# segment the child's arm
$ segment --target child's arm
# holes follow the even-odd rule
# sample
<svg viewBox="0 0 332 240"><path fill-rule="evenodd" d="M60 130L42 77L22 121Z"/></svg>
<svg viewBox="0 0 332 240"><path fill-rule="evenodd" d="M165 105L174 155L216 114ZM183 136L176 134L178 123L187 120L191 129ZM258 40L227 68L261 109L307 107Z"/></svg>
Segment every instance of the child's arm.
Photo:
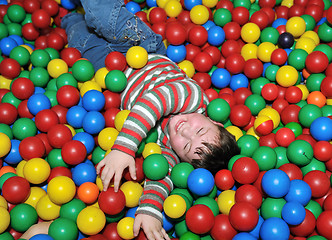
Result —
<svg viewBox="0 0 332 240"><path fill-rule="evenodd" d="M162 239L170 240L169 236L163 228L161 222L157 219L151 216L143 214L139 214L135 217L134 226L134 234L135 238L139 233L141 227L142 228L147 238L149 239L164 240Z"/></svg>
<svg viewBox="0 0 332 240"><path fill-rule="evenodd" d="M24 239L28 239L27 240L38 234L48 234L48 231L50 224L53 222L51 221L47 222L40 222L31 226L20 238Z"/></svg>

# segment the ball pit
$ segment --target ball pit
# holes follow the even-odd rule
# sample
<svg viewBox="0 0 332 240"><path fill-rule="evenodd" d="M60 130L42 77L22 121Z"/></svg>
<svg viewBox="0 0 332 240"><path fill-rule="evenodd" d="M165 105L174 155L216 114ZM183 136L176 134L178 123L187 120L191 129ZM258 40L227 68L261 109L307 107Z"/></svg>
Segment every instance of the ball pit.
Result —
<svg viewBox="0 0 332 240"><path fill-rule="evenodd" d="M186 0L182 1L168 0L125 0L126 8L144 20L154 31L162 36L167 50L166 55L201 86L210 100L206 113L211 119L220 123L234 135L241 150L240 154L232 158L227 169L220 170L215 176L202 169L196 169L184 162L175 166L170 174L175 188L166 199L163 208L164 228L172 238L184 240L204 238L216 239L331 239L331 222L332 120L331 115L332 77L332 5L326 0L302 1ZM12 0L10 4L2 0L0 6L0 184L2 193L0 197L1 239L19 239L20 234L38 221L54 220L48 234L39 234L30 239L36 240L67 239L133 239L134 214L142 193L144 178L159 180L167 174L168 166L164 159L155 159L162 152L153 136L141 144L136 162L137 180L132 180L126 171L118 193L101 192L101 178L95 173L95 166L111 148L130 111L120 111L120 94L128 84L124 71L129 66L139 69L145 66L148 56L146 50L138 46L131 48L126 55L114 51L106 56L104 68L97 69L74 48L69 47L66 32L61 27L61 18L71 11L83 11L70 0ZM147 239L142 230L136 239Z"/></svg>

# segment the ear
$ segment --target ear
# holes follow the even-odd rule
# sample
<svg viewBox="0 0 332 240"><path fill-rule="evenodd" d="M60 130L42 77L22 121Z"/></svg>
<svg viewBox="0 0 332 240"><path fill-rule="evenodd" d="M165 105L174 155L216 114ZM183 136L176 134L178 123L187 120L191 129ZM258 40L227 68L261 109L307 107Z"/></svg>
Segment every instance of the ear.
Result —
<svg viewBox="0 0 332 240"><path fill-rule="evenodd" d="M209 120L215 124L219 126L223 127L225 126L221 123L213 120L208 117Z"/></svg>

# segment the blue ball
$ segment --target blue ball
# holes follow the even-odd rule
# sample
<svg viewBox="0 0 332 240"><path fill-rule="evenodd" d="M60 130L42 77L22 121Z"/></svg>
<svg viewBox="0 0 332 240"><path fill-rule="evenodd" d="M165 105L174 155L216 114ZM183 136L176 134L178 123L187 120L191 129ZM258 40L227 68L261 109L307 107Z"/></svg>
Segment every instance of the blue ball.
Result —
<svg viewBox="0 0 332 240"><path fill-rule="evenodd" d="M298 202L304 206L308 204L311 199L312 193L310 186L304 181L303 180L295 179L290 182L290 187L288 192L285 197L284 197L287 202L289 202L293 201Z"/></svg>
<svg viewBox="0 0 332 240"><path fill-rule="evenodd" d="M194 6L198 5L202 5L202 0L184 0L184 5L186 9L190 11Z"/></svg>
<svg viewBox="0 0 332 240"><path fill-rule="evenodd" d="M211 76L211 81L213 85L217 88L224 88L228 86L231 80L231 75L226 69L222 68L219 68L214 71L213 72Z"/></svg>
<svg viewBox="0 0 332 240"><path fill-rule="evenodd" d="M304 206L298 202L288 202L283 206L282 210L281 215L282 213L282 217L287 224L292 225L297 225L303 222L304 218L305 220L306 212Z"/></svg>
<svg viewBox="0 0 332 240"><path fill-rule="evenodd" d="M287 21L287 19L283 18L278 18L272 23L272 27L275 28L276 28L282 25L286 25Z"/></svg>
<svg viewBox="0 0 332 240"><path fill-rule="evenodd" d="M184 45L169 45L167 48L166 52L167 56L168 57L173 61L177 63L178 63L184 60L186 56L187 53L186 48Z"/></svg>
<svg viewBox="0 0 332 240"><path fill-rule="evenodd" d="M141 9L141 8L139 4L133 1L131 1L126 4L126 9L130 12L134 14L142 10Z"/></svg>
<svg viewBox="0 0 332 240"><path fill-rule="evenodd" d="M135 214L138 207L131 207L133 208L129 208L125 215L125 217L130 217L135 218Z"/></svg>
<svg viewBox="0 0 332 240"><path fill-rule="evenodd" d="M284 196L288 193L290 186L290 180L287 174L283 171L279 169L271 169L264 174L262 178L262 187L265 193L269 196L275 198L280 198Z"/></svg>
<svg viewBox="0 0 332 240"><path fill-rule="evenodd" d="M163 210L162 214L163 218L163 228L164 228L166 232L168 232L173 229L174 225L174 224L165 214Z"/></svg>
<svg viewBox="0 0 332 240"><path fill-rule="evenodd" d="M271 217L271 218L266 219L262 224L260 231L260 236L262 240L287 240L289 239L290 231L288 226L286 222L283 220L279 218L275 217Z"/></svg>
<svg viewBox="0 0 332 240"><path fill-rule="evenodd" d="M19 147L20 141L16 139L12 139L11 142L11 148L9 153L8 153L4 159L5 162L11 165L14 165L19 163L22 159L22 158L19 151Z"/></svg>
<svg viewBox="0 0 332 240"><path fill-rule="evenodd" d="M43 93L47 92L46 91L44 88L35 86L34 94Z"/></svg>
<svg viewBox="0 0 332 240"><path fill-rule="evenodd" d="M332 138L332 121L330 118L326 117L321 117L317 118L311 123L310 128L310 132L313 137L318 141L330 141Z"/></svg>
<svg viewBox="0 0 332 240"><path fill-rule="evenodd" d="M87 112L83 107L77 106L72 106L74 107L69 108L66 114L66 119L69 125L70 124L72 127L77 128L81 128L83 125L83 121L84 117L87 113Z"/></svg>
<svg viewBox="0 0 332 240"><path fill-rule="evenodd" d="M9 37L4 37L6 38L1 39L0 43L0 47L2 54L8 57L12 49L18 46L17 42L14 39Z"/></svg>
<svg viewBox="0 0 332 240"><path fill-rule="evenodd" d="M97 176L96 171L93 165L86 163L81 163L72 168L72 178L76 186L80 186L82 184L86 182L95 182Z"/></svg>
<svg viewBox="0 0 332 240"><path fill-rule="evenodd" d="M225 38L225 33L223 29L219 26L212 26L208 31L208 43L211 45L215 46L219 46L224 42Z"/></svg>
<svg viewBox="0 0 332 240"><path fill-rule="evenodd" d="M68 10L72 10L76 8L77 7L75 3L75 0L61 0L61 3L62 7L63 7Z"/></svg>
<svg viewBox="0 0 332 240"><path fill-rule="evenodd" d="M0 0L0 5L8 5L8 4L7 0Z"/></svg>
<svg viewBox="0 0 332 240"><path fill-rule="evenodd" d="M156 7L158 7L157 2L157 0L146 0L146 3L149 8Z"/></svg>
<svg viewBox="0 0 332 240"><path fill-rule="evenodd" d="M259 234L261 226L264 221L264 220L259 214L259 219L257 224L254 229L249 232L249 233L257 239L259 238Z"/></svg>
<svg viewBox="0 0 332 240"><path fill-rule="evenodd" d="M84 116L83 121L83 127L84 131L90 134L96 134L100 132L105 126L105 121L104 117L100 112L96 111L90 111Z"/></svg>
<svg viewBox="0 0 332 240"><path fill-rule="evenodd" d="M51 103L48 97L45 95L41 93L39 93L31 95L27 102L27 106L31 114L35 115L40 111L46 109L50 109L51 107Z"/></svg>
<svg viewBox="0 0 332 240"><path fill-rule="evenodd" d="M88 90L84 95L82 101L83 107L88 111L98 111L102 110L105 104L105 97L102 92L95 90Z"/></svg>
<svg viewBox="0 0 332 240"><path fill-rule="evenodd" d="M18 35L9 35L8 37L13 39L17 44L19 47L19 45L23 45L24 43L23 38Z"/></svg>
<svg viewBox="0 0 332 240"><path fill-rule="evenodd" d="M79 132L74 135L73 140L77 140L83 143L86 148L88 154L92 152L95 146L95 142L93 136L91 134L84 132Z"/></svg>
<svg viewBox="0 0 332 240"><path fill-rule="evenodd" d="M237 234L231 239L234 240L255 240L258 238L256 238L249 233L245 232L241 232Z"/></svg>
<svg viewBox="0 0 332 240"><path fill-rule="evenodd" d="M189 189L192 193L197 195L199 196L203 196L207 195L213 190L214 184L214 178L211 172L206 169L202 168L197 168L192 171L189 175L187 181L187 185Z"/></svg>
<svg viewBox="0 0 332 240"><path fill-rule="evenodd" d="M230 84L229 84L231 89L234 91L237 89L242 87L247 88L249 84L249 80L248 79L244 74L240 73L241 74L236 74L232 76L231 77Z"/></svg>
<svg viewBox="0 0 332 240"><path fill-rule="evenodd" d="M213 22L214 21L209 20L207 22L202 25L207 31L212 27L217 25Z"/></svg>
<svg viewBox="0 0 332 240"><path fill-rule="evenodd" d="M37 234L30 238L30 240L54 240L54 238L46 234Z"/></svg>

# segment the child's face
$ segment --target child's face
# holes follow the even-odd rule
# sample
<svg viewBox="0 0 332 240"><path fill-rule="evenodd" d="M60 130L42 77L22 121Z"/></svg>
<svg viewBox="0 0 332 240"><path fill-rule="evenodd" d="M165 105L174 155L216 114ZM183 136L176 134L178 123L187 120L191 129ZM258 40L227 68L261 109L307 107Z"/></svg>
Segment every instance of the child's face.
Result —
<svg viewBox="0 0 332 240"><path fill-rule="evenodd" d="M173 116L170 121L169 125L170 143L172 148L180 158L182 161L191 163L192 159L200 159L199 155L196 153L198 148L202 147L204 148L203 142L211 143L216 141L216 139L218 132L218 128L215 122L201 114L197 113L192 113L188 114L181 114Z"/></svg>

